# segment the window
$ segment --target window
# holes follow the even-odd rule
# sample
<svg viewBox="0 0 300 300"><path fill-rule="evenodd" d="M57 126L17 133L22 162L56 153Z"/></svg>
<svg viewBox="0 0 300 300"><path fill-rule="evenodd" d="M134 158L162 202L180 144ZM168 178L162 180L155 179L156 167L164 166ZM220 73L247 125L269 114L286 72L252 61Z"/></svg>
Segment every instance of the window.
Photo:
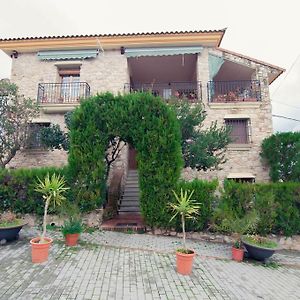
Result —
<svg viewBox="0 0 300 300"><path fill-rule="evenodd" d="M247 144L251 142L250 137L250 119L225 119L225 125L230 127L231 131L230 136L233 144Z"/></svg>
<svg viewBox="0 0 300 300"><path fill-rule="evenodd" d="M59 69L58 71L60 78L61 88L60 93L60 97L59 99L63 102L68 102L71 100L75 100L73 99L79 100L80 94L80 69L81 68L77 67L76 68L72 67L73 68L67 68Z"/></svg>
<svg viewBox="0 0 300 300"><path fill-rule="evenodd" d="M28 137L27 142L27 148L30 149L43 149L44 147L41 141L41 130L46 127L50 127L50 123L31 123L29 127Z"/></svg>

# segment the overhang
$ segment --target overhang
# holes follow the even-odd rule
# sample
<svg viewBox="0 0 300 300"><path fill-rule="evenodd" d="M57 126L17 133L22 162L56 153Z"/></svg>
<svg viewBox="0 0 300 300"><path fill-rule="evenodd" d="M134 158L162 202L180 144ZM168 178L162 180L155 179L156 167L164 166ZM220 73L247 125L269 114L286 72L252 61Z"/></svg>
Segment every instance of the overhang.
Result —
<svg viewBox="0 0 300 300"><path fill-rule="evenodd" d="M154 56L161 56L176 55L193 54L200 53L203 49L203 47L160 47L158 48L131 48L125 49L125 53L126 57L135 57Z"/></svg>

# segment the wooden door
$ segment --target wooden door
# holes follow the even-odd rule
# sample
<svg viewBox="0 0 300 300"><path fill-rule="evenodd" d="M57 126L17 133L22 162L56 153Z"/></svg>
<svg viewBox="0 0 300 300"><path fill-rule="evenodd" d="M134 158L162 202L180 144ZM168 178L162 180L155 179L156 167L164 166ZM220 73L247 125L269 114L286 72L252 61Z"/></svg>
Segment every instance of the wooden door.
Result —
<svg viewBox="0 0 300 300"><path fill-rule="evenodd" d="M128 168L131 170L136 170L137 168L136 154L136 150L130 145L129 144L128 159Z"/></svg>

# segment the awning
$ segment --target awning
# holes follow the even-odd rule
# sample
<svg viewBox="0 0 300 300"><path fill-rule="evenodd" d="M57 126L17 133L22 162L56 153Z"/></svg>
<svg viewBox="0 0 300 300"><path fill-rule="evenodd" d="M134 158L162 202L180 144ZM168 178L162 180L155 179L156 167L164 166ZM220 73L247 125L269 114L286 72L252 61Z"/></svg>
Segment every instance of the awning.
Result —
<svg viewBox="0 0 300 300"><path fill-rule="evenodd" d="M224 61L223 57L217 56L213 54L209 54L208 61L209 59L209 80L212 81L215 76L216 76L219 71L221 67L224 62Z"/></svg>
<svg viewBox="0 0 300 300"><path fill-rule="evenodd" d="M251 173L229 173L227 177L229 179L236 179L241 178L239 179L247 178L251 178L255 179L255 176Z"/></svg>
<svg viewBox="0 0 300 300"><path fill-rule="evenodd" d="M84 50L74 50L54 51L41 51L37 53L38 59L43 60L61 60L78 59L95 58L99 52L98 49L88 49Z"/></svg>
<svg viewBox="0 0 300 300"><path fill-rule="evenodd" d="M200 53L203 49L203 47L165 47L161 48L126 48L124 53L126 57L133 57L152 56L165 56L174 55L193 54Z"/></svg>

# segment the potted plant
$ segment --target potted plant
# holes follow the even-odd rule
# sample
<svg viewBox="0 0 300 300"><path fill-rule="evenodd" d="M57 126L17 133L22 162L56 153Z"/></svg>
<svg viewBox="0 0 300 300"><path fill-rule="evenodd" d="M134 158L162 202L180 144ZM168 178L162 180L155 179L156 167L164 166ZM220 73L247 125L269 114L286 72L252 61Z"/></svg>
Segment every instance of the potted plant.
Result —
<svg viewBox="0 0 300 300"><path fill-rule="evenodd" d="M62 234L63 234L65 238L65 242L67 246L76 246L77 244L78 239L83 229L82 223L80 219L75 217L71 217L66 221L65 221L63 226L62 227Z"/></svg>
<svg viewBox="0 0 300 300"><path fill-rule="evenodd" d="M169 206L174 213L170 221L171 222L175 217L180 216L183 236L183 248L177 249L176 254L176 258L177 272L183 275L189 275L192 270L193 261L195 254L194 250L187 248L186 243L185 219L194 219L195 215L199 214L199 210L200 206L193 200L191 198L194 192L193 190L189 195L188 191L184 191L181 189L179 196L174 190L173 193L176 199L175 203L169 203Z"/></svg>
<svg viewBox="0 0 300 300"><path fill-rule="evenodd" d="M43 262L47 260L50 246L53 240L50 238L46 237L47 214L49 206L52 205L55 207L57 205L61 205L65 200L64 192L70 188L65 187L65 180L63 176L54 174L50 177L48 172L43 181L39 177L34 190L42 194L43 199L45 202L43 221L43 231L41 236L34 238L30 241L32 248L32 263L39 263Z"/></svg>
<svg viewBox="0 0 300 300"><path fill-rule="evenodd" d="M260 261L264 261L268 258L272 256L277 249L278 251L278 245L276 242L264 237L262 237L258 235L247 235L242 237L243 244L244 244L248 253L249 257L253 258Z"/></svg>
<svg viewBox="0 0 300 300"><path fill-rule="evenodd" d="M17 239L19 233L22 228L22 227L27 224L21 219L17 219L15 214L9 211L5 212L0 215L0 242L4 241L4 243L7 241L11 241Z"/></svg>
<svg viewBox="0 0 300 300"><path fill-rule="evenodd" d="M226 215L219 224L214 224L214 228L215 230L233 234L235 241L232 246L232 259L239 262L243 261L244 255L244 247L242 241L242 235L246 233L254 232L257 226L258 220L258 216L255 210L252 210L243 217L242 218L238 217L232 212L225 214Z"/></svg>

